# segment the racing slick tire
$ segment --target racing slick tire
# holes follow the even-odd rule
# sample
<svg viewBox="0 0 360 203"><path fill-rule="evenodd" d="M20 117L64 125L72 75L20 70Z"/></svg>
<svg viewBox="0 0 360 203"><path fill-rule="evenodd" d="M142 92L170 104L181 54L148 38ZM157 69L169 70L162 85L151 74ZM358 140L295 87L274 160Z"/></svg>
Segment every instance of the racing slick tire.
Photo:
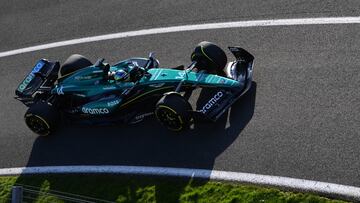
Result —
<svg viewBox="0 0 360 203"><path fill-rule="evenodd" d="M191 114L192 108L188 101L180 94L176 92L166 93L158 102L155 109L155 114L158 121L170 130L175 131L180 131L185 129L189 127L191 119Z"/></svg>
<svg viewBox="0 0 360 203"><path fill-rule="evenodd" d="M35 133L42 136L46 136L51 134L57 126L60 120L60 114L58 110L47 102L45 101L40 101L29 107L27 111L24 116L26 125Z"/></svg>
<svg viewBox="0 0 360 203"><path fill-rule="evenodd" d="M214 74L220 73L222 72L227 63L227 57L225 53L220 47L213 43L205 41L203 41L198 44L191 55L191 60L197 62L196 68L199 70L205 70L210 73L216 73Z"/></svg>
<svg viewBox="0 0 360 203"><path fill-rule="evenodd" d="M69 75L74 72L80 69L93 65L91 61L85 57L81 55L77 54L74 54L69 57L68 57L60 69L60 75L63 77Z"/></svg>

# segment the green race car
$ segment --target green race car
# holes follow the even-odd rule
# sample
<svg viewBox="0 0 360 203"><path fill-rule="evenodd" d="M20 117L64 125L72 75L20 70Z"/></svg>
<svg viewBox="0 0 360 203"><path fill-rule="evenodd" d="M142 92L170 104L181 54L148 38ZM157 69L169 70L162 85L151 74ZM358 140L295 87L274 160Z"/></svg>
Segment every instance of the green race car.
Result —
<svg viewBox="0 0 360 203"><path fill-rule="evenodd" d="M215 44L208 42L201 42L196 47L191 56L192 63L187 67L181 66L174 68L160 68L159 63L152 54L147 58L132 58L121 61L113 65L104 63L104 59L100 59L94 64L81 55L71 55L61 67L59 62L53 62L43 59L39 60L32 70L20 84L16 90L16 98L29 107L25 115L25 122L32 131L43 136L51 134L55 130L59 123L65 121L78 122L86 124L125 122L123 123L136 123L142 121L145 117L153 115L165 126L170 130L179 131L185 129L198 118L215 121L239 98L249 90L252 82L254 57L244 49L237 47L228 47L236 59L228 63L225 52ZM206 100L203 105L193 109L188 100L189 96L194 89L199 88L215 90Z"/></svg>

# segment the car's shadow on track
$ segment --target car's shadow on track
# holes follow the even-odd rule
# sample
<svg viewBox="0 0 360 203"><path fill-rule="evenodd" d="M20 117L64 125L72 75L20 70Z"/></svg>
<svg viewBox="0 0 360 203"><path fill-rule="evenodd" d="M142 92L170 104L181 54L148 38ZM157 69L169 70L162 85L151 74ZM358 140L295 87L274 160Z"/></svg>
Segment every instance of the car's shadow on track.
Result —
<svg viewBox="0 0 360 203"><path fill-rule="evenodd" d="M240 135L242 131L251 119L254 111L256 92L256 83L253 83L252 87L246 95L233 105L229 112L224 115L215 123L203 123L195 125L194 129L179 133L170 132L162 126L154 119L149 119L142 123L131 126L105 126L101 127L83 126L69 126L62 129L58 132L50 137L38 137L34 143L30 157L27 166L57 165L132 165L151 166L184 167L211 169L213 168L214 159L220 154Z"/></svg>
<svg viewBox="0 0 360 203"><path fill-rule="evenodd" d="M39 136L34 143L27 166L48 166L71 165L120 165L143 166L155 166L185 168L190 168L213 169L214 162L217 157L240 136L242 131L250 121L254 113L256 93L256 84L254 81L252 87L249 92L233 105L230 110L215 123L204 123L196 124L194 129L179 133L170 132L162 126L154 119L150 119L142 123L131 126L106 126L102 127L82 126L69 126L62 129L58 132L50 137L43 138Z"/></svg>

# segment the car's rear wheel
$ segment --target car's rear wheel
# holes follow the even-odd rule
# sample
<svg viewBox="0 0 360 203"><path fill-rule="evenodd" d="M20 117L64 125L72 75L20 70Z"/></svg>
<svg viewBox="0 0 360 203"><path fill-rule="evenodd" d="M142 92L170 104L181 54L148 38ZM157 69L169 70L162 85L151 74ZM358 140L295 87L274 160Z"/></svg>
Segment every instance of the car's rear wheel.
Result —
<svg viewBox="0 0 360 203"><path fill-rule="evenodd" d="M29 107L24 117L26 125L35 133L42 136L46 136L49 135L54 132L60 120L60 116L59 112L55 107L44 101L40 101Z"/></svg>
<svg viewBox="0 0 360 203"><path fill-rule="evenodd" d="M69 75L74 72L80 69L93 65L91 61L85 57L81 55L77 54L73 54L64 62L60 69L60 75L63 77Z"/></svg>
<svg viewBox="0 0 360 203"><path fill-rule="evenodd" d="M220 47L213 43L205 41L203 41L198 44L195 48L191 56L191 60L197 62L196 66L198 70L205 70L210 73L217 74L222 72L227 63L227 57L225 53Z"/></svg>
<svg viewBox="0 0 360 203"><path fill-rule="evenodd" d="M192 108L188 101L182 96L179 93L173 92L166 94L160 99L156 105L155 114L159 122L161 123L170 130L175 131L180 131L188 128L191 120L191 112Z"/></svg>

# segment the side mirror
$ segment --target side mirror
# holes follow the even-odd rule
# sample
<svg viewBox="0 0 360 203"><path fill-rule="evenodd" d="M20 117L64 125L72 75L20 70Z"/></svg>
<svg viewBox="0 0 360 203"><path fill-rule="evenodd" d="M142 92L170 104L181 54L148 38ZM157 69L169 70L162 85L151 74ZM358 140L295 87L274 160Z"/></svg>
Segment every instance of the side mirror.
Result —
<svg viewBox="0 0 360 203"><path fill-rule="evenodd" d="M149 59L152 58L153 59L154 58L154 54L155 53L151 52L149 54Z"/></svg>
<svg viewBox="0 0 360 203"><path fill-rule="evenodd" d="M102 59L98 59L96 63L93 65L96 67L103 67L104 66L103 63L105 60L104 58L100 58Z"/></svg>
<svg viewBox="0 0 360 203"><path fill-rule="evenodd" d="M155 53L151 52L149 54L149 60L145 66L144 68L146 72L148 69L150 69L150 68L154 63L155 59L154 58L154 54Z"/></svg>

